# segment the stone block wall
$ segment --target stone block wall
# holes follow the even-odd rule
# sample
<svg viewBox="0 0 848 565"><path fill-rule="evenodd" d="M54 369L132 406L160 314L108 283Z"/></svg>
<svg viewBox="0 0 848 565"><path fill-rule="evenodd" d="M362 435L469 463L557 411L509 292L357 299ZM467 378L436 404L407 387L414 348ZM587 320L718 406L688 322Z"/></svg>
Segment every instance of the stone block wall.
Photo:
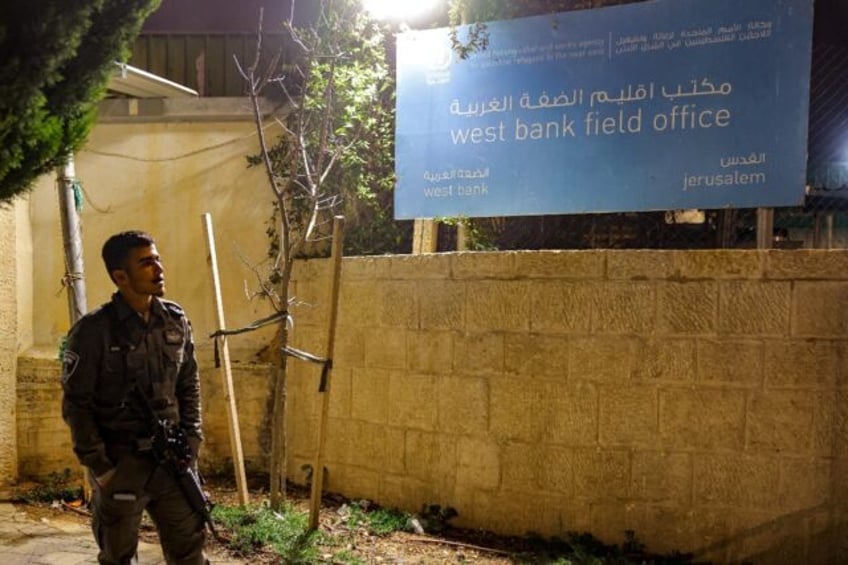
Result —
<svg viewBox="0 0 848 565"><path fill-rule="evenodd" d="M848 351L848 251L549 251L345 258L326 436L327 489L414 511L432 502L457 508L459 525L517 534L561 535L569 531L588 531L608 542L621 542L629 529L654 552L687 551L714 562L797 563L839 563L848 560L846 355ZM289 477L303 483L302 464L313 462L320 412L319 367L291 359L288 398ZM241 432L248 467L265 469L269 450L270 374L266 366L236 363L234 371ZM291 345L322 355L326 345L330 264L326 259L299 263L293 287L298 302ZM70 452L50 430L33 432L24 417L58 399L37 391L38 362L19 359L18 433L21 468L45 469L52 449ZM223 468L229 455L226 414L219 376L201 351L207 441L203 464Z"/></svg>
<svg viewBox="0 0 848 565"><path fill-rule="evenodd" d="M724 562L750 558L757 563L824 562L841 559L845 519L845 361L848 338L848 253L841 251L556 251L548 252L472 253L345 259L327 433L328 488L414 511L429 502L456 507L460 524L507 533L554 535L587 530L608 542L620 542L630 529L653 551L694 551L701 558ZM293 361L290 398L291 473L313 457L318 413L317 368ZM296 296L312 306L295 317L294 346L323 352L329 291L328 261L310 261L299 266Z"/></svg>

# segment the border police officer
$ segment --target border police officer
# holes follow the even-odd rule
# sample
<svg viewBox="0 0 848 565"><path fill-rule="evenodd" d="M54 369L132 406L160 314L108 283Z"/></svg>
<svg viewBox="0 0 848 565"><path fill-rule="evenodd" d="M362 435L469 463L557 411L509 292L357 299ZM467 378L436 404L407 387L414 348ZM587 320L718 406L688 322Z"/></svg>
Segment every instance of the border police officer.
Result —
<svg viewBox="0 0 848 565"><path fill-rule="evenodd" d="M102 565L137 563L138 533L143 510L147 511L156 526L167 563L188 565L208 563L203 551L205 539L203 518L189 505L175 478L156 462L150 451L151 423L139 405L138 396L152 408L158 419L166 419L185 430L195 458L202 438L199 380L190 325L180 305L163 299L165 284L161 260L152 237L141 231L128 231L111 236L103 246L102 255L108 274L118 288L111 301L80 319L69 332L63 359L63 417L70 428L74 451L82 464L89 469L92 486L93 531L100 550L98 558Z"/></svg>

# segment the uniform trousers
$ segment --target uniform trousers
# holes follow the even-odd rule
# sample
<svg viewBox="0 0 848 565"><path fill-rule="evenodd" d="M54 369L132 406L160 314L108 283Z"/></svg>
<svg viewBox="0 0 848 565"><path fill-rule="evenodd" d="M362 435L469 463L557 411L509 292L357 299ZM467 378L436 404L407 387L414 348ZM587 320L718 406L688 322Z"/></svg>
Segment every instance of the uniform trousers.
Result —
<svg viewBox="0 0 848 565"><path fill-rule="evenodd" d="M203 516L191 508L177 481L169 471L157 463L150 452L140 452L122 445L111 445L106 447L110 459L117 462L114 474L102 488L92 479L92 491L91 508L93 516L92 527L99 549L98 560L101 565L125 565L138 563L137 557L138 539L142 513L146 510L156 527L165 559L169 565L203 565L208 563L203 551L205 540Z"/></svg>

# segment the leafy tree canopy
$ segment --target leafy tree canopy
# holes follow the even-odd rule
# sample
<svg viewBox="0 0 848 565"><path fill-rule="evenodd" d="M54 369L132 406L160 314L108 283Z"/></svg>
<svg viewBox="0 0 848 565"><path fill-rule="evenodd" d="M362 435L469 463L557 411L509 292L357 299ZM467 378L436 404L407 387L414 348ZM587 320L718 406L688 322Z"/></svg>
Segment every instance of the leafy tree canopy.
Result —
<svg viewBox="0 0 848 565"><path fill-rule="evenodd" d="M9 202L16 196L28 190L37 177L58 167L67 155L82 146L92 125L97 101L103 97L115 61L125 61L131 45L148 15L159 6L159 0L9 0L0 2L0 134L0 204Z"/></svg>

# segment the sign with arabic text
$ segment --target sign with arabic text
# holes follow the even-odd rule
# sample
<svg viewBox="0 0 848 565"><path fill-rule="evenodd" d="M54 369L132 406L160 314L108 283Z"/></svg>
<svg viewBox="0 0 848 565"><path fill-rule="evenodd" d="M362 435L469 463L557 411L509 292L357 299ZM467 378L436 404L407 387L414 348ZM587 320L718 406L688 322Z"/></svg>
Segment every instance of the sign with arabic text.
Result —
<svg viewBox="0 0 848 565"><path fill-rule="evenodd" d="M791 206L801 204L804 194L812 28L812 0L659 0L642 3L487 23L488 47L461 60L451 48L448 29L406 32L398 36L395 218L510 216L545 214Z"/></svg>

